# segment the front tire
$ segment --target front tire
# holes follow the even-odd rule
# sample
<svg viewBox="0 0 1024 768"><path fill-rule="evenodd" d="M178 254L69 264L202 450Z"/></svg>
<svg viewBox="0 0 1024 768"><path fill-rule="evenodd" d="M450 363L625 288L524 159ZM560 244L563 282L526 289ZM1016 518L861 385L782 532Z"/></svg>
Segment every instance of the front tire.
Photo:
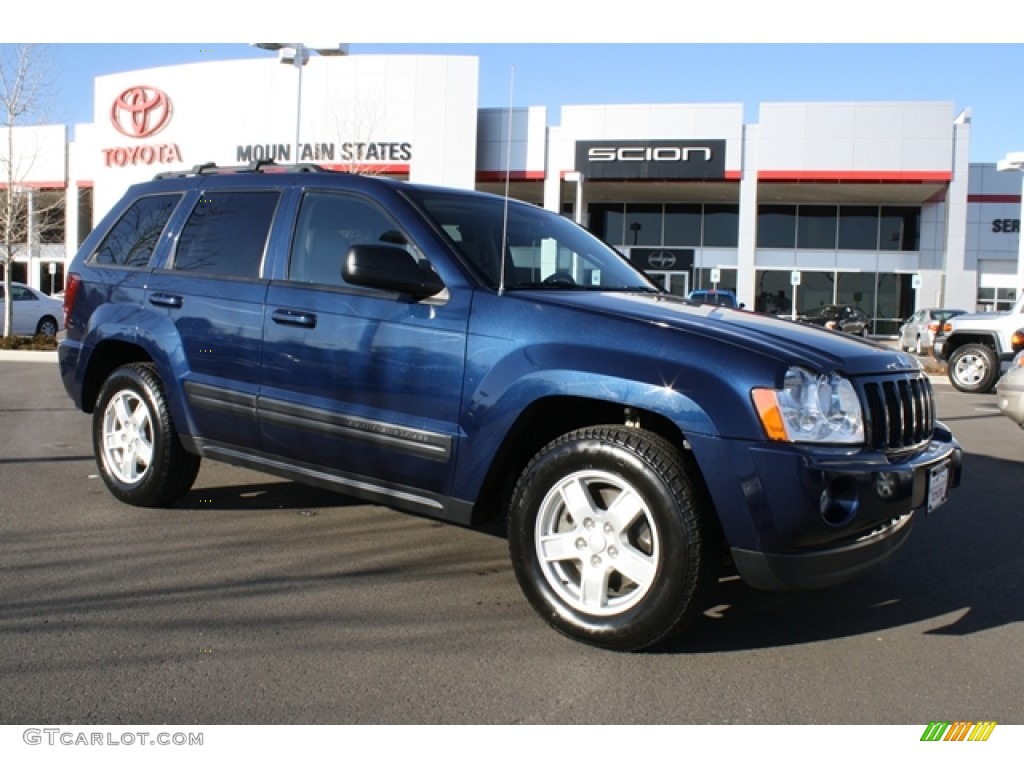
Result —
<svg viewBox="0 0 1024 768"><path fill-rule="evenodd" d="M648 647L681 630L699 615L716 579L721 550L717 524L699 486L691 477L676 448L658 436L630 427L605 426L584 429L562 436L545 447L527 466L514 491L509 521L509 543L512 562L522 590L537 612L557 630L582 642L613 650L630 651Z"/></svg>
<svg viewBox="0 0 1024 768"><path fill-rule="evenodd" d="M101 388L93 415L93 446L100 474L111 493L122 502L138 506L153 507L166 506L187 493L198 474L200 458L184 450L170 416L161 382L152 366L147 364L132 364L115 370L107 379Z"/></svg>
<svg viewBox="0 0 1024 768"><path fill-rule="evenodd" d="M948 359L948 376L952 384L957 390L967 393L988 393L995 385L999 376L999 362L993 349L983 344L966 344L956 349Z"/></svg>

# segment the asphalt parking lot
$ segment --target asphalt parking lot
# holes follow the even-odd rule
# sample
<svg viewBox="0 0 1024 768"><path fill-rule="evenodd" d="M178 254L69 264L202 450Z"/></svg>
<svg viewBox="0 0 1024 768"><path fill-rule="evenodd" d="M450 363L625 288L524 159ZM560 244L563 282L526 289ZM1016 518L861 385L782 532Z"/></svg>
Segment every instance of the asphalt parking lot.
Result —
<svg viewBox="0 0 1024 768"><path fill-rule="evenodd" d="M912 538L894 561L855 583L813 593L762 593L732 579L719 584L713 607L685 637L649 653L616 654L585 647L548 630L519 594L502 538L452 527L208 461L193 491L171 510L141 510L117 503L97 479L90 446L90 420L67 400L52 362L1 360L0 371L0 704L5 723L327 723L922 724L943 718L1024 723L1024 668L1018 656L1024 640L1024 563L1021 558L1024 433L997 412L994 395L963 395L936 377L939 413L967 449L964 483L934 515L916 521Z"/></svg>

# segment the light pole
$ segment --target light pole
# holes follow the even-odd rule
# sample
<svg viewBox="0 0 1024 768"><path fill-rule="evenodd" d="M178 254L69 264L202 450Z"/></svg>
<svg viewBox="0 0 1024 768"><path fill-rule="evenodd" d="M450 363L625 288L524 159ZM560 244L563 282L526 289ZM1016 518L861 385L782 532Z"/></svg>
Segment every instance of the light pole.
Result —
<svg viewBox="0 0 1024 768"><path fill-rule="evenodd" d="M997 171L1016 171L1024 173L1024 152L1010 152L1001 160L997 164ZM1024 289L1024 234L1021 230L1020 223L1018 226L1017 288L1017 298ZM1024 220L1024 175L1022 178L1021 210L1018 221Z"/></svg>
<svg viewBox="0 0 1024 768"><path fill-rule="evenodd" d="M298 75L296 111L295 146L295 159L296 163L300 162L300 134L302 91L302 74L304 66L308 62L310 53L314 51L322 56L343 56L348 54L348 44L340 44L324 46L314 45L308 46L302 43L254 43L253 46L261 49L278 51L279 61L283 64L291 64L297 69Z"/></svg>

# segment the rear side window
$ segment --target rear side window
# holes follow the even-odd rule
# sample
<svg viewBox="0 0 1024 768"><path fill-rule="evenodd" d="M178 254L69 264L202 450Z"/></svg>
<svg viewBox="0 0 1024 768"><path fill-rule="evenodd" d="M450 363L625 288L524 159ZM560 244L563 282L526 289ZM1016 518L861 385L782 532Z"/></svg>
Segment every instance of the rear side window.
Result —
<svg viewBox="0 0 1024 768"><path fill-rule="evenodd" d="M207 274L251 278L259 277L267 240L280 194L275 191L217 191L204 193L194 209L179 238L173 269Z"/></svg>
<svg viewBox="0 0 1024 768"><path fill-rule="evenodd" d="M95 264L128 267L146 267L169 218L180 200L179 194L142 197L133 203L117 222L92 256L91 263Z"/></svg>

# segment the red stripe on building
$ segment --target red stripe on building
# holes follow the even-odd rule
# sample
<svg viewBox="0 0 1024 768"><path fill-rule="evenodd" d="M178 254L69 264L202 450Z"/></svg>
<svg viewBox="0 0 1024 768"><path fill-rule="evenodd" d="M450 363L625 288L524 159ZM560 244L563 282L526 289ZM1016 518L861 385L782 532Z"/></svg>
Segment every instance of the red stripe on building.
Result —
<svg viewBox="0 0 1024 768"><path fill-rule="evenodd" d="M1019 194L1015 195L999 194L969 194L967 199L969 203L997 204L1001 203L1020 204L1023 197Z"/></svg>
<svg viewBox="0 0 1024 768"><path fill-rule="evenodd" d="M510 181L543 181L545 177L544 171L510 171L507 176ZM477 174L477 181L482 182L489 182L504 181L507 173L503 171L479 171Z"/></svg>
<svg viewBox="0 0 1024 768"><path fill-rule="evenodd" d="M67 187L67 181L24 181L22 182L16 182L15 186L36 189L63 189ZM7 189L7 183L0 183L0 189Z"/></svg>
<svg viewBox="0 0 1024 768"><path fill-rule="evenodd" d="M949 171L861 171L839 170L810 171L806 170L759 170L758 181L787 181L832 182L921 183L950 182L953 174Z"/></svg>

